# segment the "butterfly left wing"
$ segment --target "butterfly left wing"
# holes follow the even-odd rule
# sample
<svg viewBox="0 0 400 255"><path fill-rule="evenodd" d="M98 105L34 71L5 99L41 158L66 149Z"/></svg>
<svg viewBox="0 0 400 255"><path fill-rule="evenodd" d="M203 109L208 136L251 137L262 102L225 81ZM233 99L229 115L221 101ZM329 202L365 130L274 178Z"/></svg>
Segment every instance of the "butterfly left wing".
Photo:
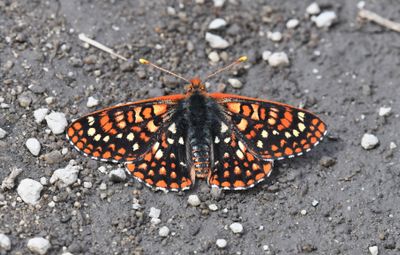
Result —
<svg viewBox="0 0 400 255"><path fill-rule="evenodd" d="M214 93L209 96L217 101L221 108L224 114L223 118L230 124L233 131L238 134L239 138L252 153L265 160L277 160L294 157L302 154L318 144L323 138L327 131L325 123L317 116L305 110L296 108L292 106L275 102L228 94Z"/></svg>

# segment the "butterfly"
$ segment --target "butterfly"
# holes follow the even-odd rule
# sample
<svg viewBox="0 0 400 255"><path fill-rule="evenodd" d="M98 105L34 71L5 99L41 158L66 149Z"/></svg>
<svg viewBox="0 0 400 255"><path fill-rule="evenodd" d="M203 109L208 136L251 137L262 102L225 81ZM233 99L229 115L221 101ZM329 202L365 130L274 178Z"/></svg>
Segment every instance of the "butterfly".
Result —
<svg viewBox="0 0 400 255"><path fill-rule="evenodd" d="M134 178L157 190L170 191L189 190L195 183L196 178L206 178L210 186L228 190L244 190L252 187L261 182L271 174L274 161L299 156L309 151L322 140L327 131L327 126L321 119L311 112L282 103L236 95L220 93L208 93L204 84L198 77L189 80L161 68L142 58L141 63L150 65L190 82L184 94L170 95L118 105L91 113L72 122L67 130L67 138L76 149L92 159L123 164ZM246 57L241 57L237 61L207 77L210 77L238 63L245 61Z"/></svg>

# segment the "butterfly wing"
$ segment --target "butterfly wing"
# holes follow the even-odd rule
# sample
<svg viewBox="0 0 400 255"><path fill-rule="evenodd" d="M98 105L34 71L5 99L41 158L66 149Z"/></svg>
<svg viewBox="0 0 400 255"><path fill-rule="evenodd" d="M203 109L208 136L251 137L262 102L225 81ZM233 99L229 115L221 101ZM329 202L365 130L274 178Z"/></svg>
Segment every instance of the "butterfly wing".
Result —
<svg viewBox="0 0 400 255"><path fill-rule="evenodd" d="M119 162L131 162L140 159L153 147L163 130L170 128L174 124L171 120L172 116L176 113L178 102L186 97L183 95L173 95L119 105L113 107L100 110L80 118L71 123L67 130L67 138L74 147L79 151L92 158L104 161Z"/></svg>
<svg viewBox="0 0 400 255"><path fill-rule="evenodd" d="M323 138L327 131L326 125L322 120L312 113L292 106L275 102L228 94L214 93L209 96L217 101L221 107L226 121L231 124L231 129L244 144L246 148L255 155L265 160L277 160L294 157L302 154L318 144Z"/></svg>

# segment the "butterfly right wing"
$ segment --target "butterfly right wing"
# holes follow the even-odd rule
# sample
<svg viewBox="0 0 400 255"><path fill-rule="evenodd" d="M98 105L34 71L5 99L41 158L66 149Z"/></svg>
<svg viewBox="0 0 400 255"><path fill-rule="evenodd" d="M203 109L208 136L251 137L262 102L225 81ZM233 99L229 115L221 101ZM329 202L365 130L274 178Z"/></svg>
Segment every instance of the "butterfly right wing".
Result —
<svg viewBox="0 0 400 255"><path fill-rule="evenodd" d="M156 142L162 130L175 128L169 119L176 113L176 108L178 104L186 96L182 95L171 95L130 103L119 105L94 112L78 119L71 123L67 130L67 138L74 147L79 151L92 158L104 161L119 162L131 162L140 159Z"/></svg>

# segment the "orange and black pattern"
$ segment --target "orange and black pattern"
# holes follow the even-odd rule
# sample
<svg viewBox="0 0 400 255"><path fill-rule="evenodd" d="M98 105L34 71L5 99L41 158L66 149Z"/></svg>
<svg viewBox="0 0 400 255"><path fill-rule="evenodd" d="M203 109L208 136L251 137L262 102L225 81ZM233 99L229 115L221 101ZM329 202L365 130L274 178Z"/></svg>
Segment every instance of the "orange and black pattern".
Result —
<svg viewBox="0 0 400 255"><path fill-rule="evenodd" d="M124 163L127 170L136 179L157 190L170 191L178 191L190 189L195 183L196 178L206 178L209 185L226 190L242 190L253 187L271 174L274 161L301 155L310 150L320 142L326 133L326 126L322 120L310 112L280 103L233 95L214 93L208 95L200 81L195 79L189 87L187 94L167 96L125 104L97 111L75 120L67 129L67 138L77 150L94 159L119 163Z"/></svg>

